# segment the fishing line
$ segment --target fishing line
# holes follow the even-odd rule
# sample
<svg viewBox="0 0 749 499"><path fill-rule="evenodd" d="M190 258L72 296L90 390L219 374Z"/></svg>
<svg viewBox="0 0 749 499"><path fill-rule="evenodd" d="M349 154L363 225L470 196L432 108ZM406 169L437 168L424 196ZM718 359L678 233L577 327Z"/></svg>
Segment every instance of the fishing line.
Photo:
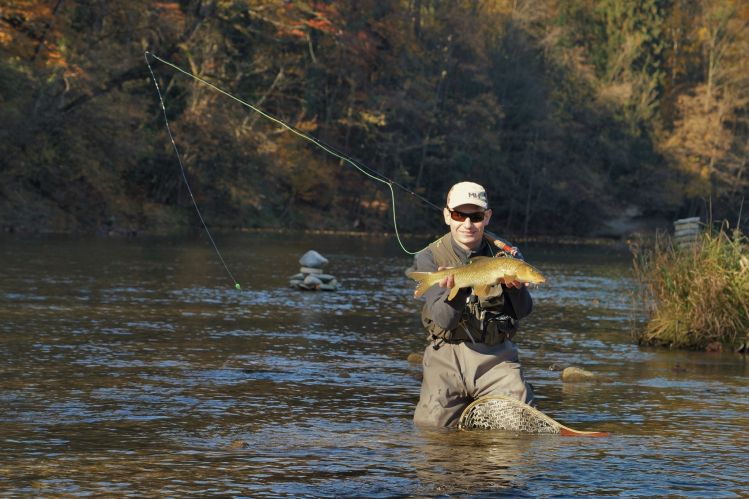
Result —
<svg viewBox="0 0 749 499"><path fill-rule="evenodd" d="M148 60L148 52L146 52L145 57L150 73L155 85L158 95L163 113L167 131L177 157L183 179L188 191L191 200L199 218L204 228L209 240L213 246L218 257L235 286L236 290L241 290L241 286L234 277L224 260L205 222L188 182L185 169L177 146L175 141L169 124L162 94L157 80Z"/></svg>
<svg viewBox="0 0 749 499"><path fill-rule="evenodd" d="M399 188L438 210L442 208L402 185L390 179L383 174L353 159L335 148L312 136L301 131L294 127L239 98L211 83L146 50L145 58L157 89L168 131L169 127L163 99L149 61L148 56L209 87L239 103L291 132L351 166L369 178L389 186L392 204L392 213L395 236L402 250L409 255L414 255L418 252L410 252L404 245L400 237L397 222L394 186ZM208 229L188 186L193 203L207 233ZM187 180L181 158L179 162L182 172L182 176L187 185ZM169 133L179 159L179 154L170 130ZM222 262L224 263L219 251L214 242L214 247ZM225 268L230 273L228 267L224 264ZM236 284L238 290L240 285Z"/></svg>

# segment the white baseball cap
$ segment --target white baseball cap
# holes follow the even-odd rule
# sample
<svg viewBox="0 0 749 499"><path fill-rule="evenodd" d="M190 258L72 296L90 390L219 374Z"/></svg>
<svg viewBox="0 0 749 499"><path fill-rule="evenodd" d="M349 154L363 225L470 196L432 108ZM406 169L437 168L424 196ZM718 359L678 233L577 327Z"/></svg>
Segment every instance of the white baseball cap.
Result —
<svg viewBox="0 0 749 499"><path fill-rule="evenodd" d="M450 190L447 197L447 208L452 209L458 206L466 204L474 205L488 210L488 202L485 189L481 185L471 182L461 182L454 185Z"/></svg>

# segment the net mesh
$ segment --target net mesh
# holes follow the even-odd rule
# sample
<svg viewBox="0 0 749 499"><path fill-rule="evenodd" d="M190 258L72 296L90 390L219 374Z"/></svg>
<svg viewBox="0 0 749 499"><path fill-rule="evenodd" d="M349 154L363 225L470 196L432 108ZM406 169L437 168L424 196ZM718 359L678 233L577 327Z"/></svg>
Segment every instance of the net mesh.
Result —
<svg viewBox="0 0 749 499"><path fill-rule="evenodd" d="M561 425L549 417L528 405L513 399L501 397L486 397L475 401L466 408L462 414L458 426L462 429L476 429L499 430L528 433L560 434Z"/></svg>

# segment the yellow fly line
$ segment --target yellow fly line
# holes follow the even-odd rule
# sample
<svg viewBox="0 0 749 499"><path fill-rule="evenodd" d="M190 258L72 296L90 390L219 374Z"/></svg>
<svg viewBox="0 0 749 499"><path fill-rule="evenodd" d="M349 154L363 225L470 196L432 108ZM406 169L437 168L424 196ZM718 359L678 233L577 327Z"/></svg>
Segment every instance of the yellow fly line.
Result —
<svg viewBox="0 0 749 499"><path fill-rule="evenodd" d="M168 61L147 50L144 55L153 81L156 87L169 135L180 163L185 183L187 184L187 180L177 147L170 129L164 102L164 97L159 87L157 79L151 66L149 57L162 63L244 106L302 139L309 142L355 169L370 179L383 184L387 186L390 192L394 233L398 243L403 251L410 255L415 255L419 251L411 251L407 249L401 239L397 222L394 187L398 187L436 209L443 209L422 196L345 154L335 148L287 123L204 79ZM214 247L231 278L236 283L212 239L198 207L190 191L195 208ZM235 284L238 290L240 284Z"/></svg>

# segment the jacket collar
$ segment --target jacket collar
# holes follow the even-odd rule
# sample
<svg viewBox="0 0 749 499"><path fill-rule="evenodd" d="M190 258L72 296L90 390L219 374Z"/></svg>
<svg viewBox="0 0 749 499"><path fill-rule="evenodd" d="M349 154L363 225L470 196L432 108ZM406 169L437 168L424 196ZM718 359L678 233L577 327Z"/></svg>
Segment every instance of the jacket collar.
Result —
<svg viewBox="0 0 749 499"><path fill-rule="evenodd" d="M478 256L482 256L486 254L487 246L487 242L485 238L482 238L481 242L477 249L468 251L464 249L451 237L452 248L456 254L464 260L462 261L467 261L471 258Z"/></svg>

